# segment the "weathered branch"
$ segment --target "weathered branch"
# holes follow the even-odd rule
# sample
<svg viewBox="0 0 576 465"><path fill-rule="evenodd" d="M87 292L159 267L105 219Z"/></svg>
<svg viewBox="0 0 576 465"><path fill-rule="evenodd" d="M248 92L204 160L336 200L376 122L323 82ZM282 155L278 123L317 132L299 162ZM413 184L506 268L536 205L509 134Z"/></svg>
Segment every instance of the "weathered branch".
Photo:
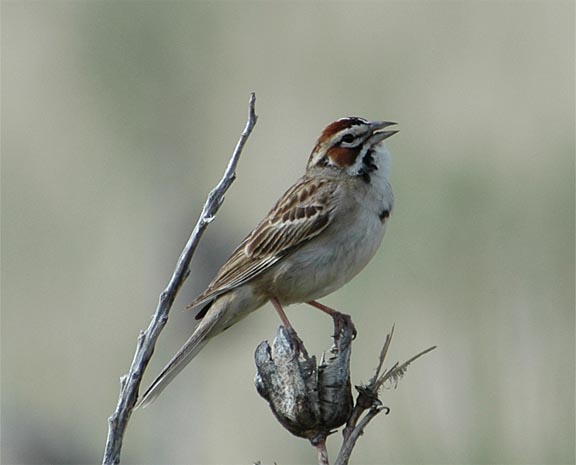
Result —
<svg viewBox="0 0 576 465"><path fill-rule="evenodd" d="M294 435L308 439L318 452L318 464L329 465L325 439L337 428L345 424L342 444L334 465L347 465L357 441L373 418L383 411L389 413L389 409L380 402L378 393L386 381L396 383L402 377L410 363L436 347L425 350L402 364L397 363L381 374L383 365L391 343L394 329L387 335L375 374L365 386L357 386L358 396L354 405L352 398L350 379L350 358L354 327L350 319L336 316L334 323L335 330L334 343L330 351L330 358L316 367L315 357L309 357L305 350L303 342L293 333L280 327L271 347L267 342L260 343L255 356L258 372L255 383L259 393L266 399L279 422Z"/></svg>
<svg viewBox="0 0 576 465"><path fill-rule="evenodd" d="M213 220L223 201L225 193L236 178L236 167L245 144L257 121L257 116L255 112L255 94L251 93L249 104L249 116L245 127L240 137L222 178L216 186L209 194L198 221L185 246L179 258L174 272L165 290L161 293L156 311L146 331L140 332L134 357L128 373L120 378L120 393L116 410L108 420L109 426L103 461L103 465L119 464L123 438L129 420L137 400L143 374L153 353L158 338L167 321L171 307L178 292L188 275L190 262L201 237L209 223Z"/></svg>
<svg viewBox="0 0 576 465"><path fill-rule="evenodd" d="M347 465L356 442L372 419L382 411L389 413L390 409L382 405L379 399L379 392L386 381L391 381L397 383L404 374L411 363L420 357L436 348L435 345L417 354L404 363L400 364L396 362L391 369L387 370L381 376L380 373L391 343L394 330L393 326L391 332L387 334L385 342L379 358L379 362L374 375L366 386L355 386L359 393L352 413L343 432L343 439L342 446L334 465Z"/></svg>

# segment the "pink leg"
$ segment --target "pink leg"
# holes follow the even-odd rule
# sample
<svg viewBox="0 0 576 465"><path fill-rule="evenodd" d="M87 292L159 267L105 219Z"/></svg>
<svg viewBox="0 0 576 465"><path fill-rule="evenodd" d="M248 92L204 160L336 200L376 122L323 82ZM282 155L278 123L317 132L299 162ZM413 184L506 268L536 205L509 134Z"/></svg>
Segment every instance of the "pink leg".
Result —
<svg viewBox="0 0 576 465"><path fill-rule="evenodd" d="M271 301L281 319L283 325L286 329L290 335L291 340L295 348L296 358L301 354L308 360L310 358L302 341L298 336L295 330L289 321L285 312L281 304L277 298L272 298Z"/></svg>
<svg viewBox="0 0 576 465"><path fill-rule="evenodd" d="M277 312L285 328L289 330L294 331L294 329L289 321L285 312L281 304L278 299L274 297L271 301Z"/></svg>
<svg viewBox="0 0 576 465"><path fill-rule="evenodd" d="M309 301L308 304L324 312L333 317L342 315L341 313L327 306L316 301Z"/></svg>
<svg viewBox="0 0 576 465"><path fill-rule="evenodd" d="M343 324L349 325L352 329L354 339L356 336L357 332L350 316L351 315L344 314L338 311L320 303L316 301L310 301L306 303L326 313L332 317L335 323L335 335L339 334L341 328Z"/></svg>

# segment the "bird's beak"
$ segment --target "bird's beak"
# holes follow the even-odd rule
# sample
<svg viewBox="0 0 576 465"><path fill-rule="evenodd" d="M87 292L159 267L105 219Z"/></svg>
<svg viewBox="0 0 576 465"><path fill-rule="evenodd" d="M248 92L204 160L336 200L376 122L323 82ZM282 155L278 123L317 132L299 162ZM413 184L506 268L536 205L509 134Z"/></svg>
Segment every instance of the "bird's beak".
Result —
<svg viewBox="0 0 576 465"><path fill-rule="evenodd" d="M398 132L398 130L380 131L380 130L393 125L395 125L398 123L383 121L370 122L371 129L372 127L373 134L369 139L374 143L378 143L392 136Z"/></svg>

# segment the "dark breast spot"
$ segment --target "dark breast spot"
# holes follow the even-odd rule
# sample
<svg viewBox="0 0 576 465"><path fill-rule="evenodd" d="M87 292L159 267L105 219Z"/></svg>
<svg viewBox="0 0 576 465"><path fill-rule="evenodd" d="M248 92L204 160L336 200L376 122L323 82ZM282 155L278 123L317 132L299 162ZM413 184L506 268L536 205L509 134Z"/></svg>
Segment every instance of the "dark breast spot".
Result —
<svg viewBox="0 0 576 465"><path fill-rule="evenodd" d="M379 217L382 222L386 221L386 219L388 219L390 215L390 211L387 209L383 209L379 215Z"/></svg>

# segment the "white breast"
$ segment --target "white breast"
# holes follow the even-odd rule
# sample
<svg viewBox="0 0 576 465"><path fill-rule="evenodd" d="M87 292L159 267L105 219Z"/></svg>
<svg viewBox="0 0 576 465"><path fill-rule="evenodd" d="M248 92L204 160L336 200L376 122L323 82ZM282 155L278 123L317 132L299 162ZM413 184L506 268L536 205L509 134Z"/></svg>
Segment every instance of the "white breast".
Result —
<svg viewBox="0 0 576 465"><path fill-rule="evenodd" d="M383 210L392 211L393 195L388 179L390 171L390 154L382 141L374 154L378 169L370 174L370 183L366 183L358 178L349 182L343 182L342 197L340 207L331 225L318 236L280 262L275 266L270 291L284 304L304 302L321 298L340 288L360 272L374 256L382 241L386 227L386 219L381 218Z"/></svg>

